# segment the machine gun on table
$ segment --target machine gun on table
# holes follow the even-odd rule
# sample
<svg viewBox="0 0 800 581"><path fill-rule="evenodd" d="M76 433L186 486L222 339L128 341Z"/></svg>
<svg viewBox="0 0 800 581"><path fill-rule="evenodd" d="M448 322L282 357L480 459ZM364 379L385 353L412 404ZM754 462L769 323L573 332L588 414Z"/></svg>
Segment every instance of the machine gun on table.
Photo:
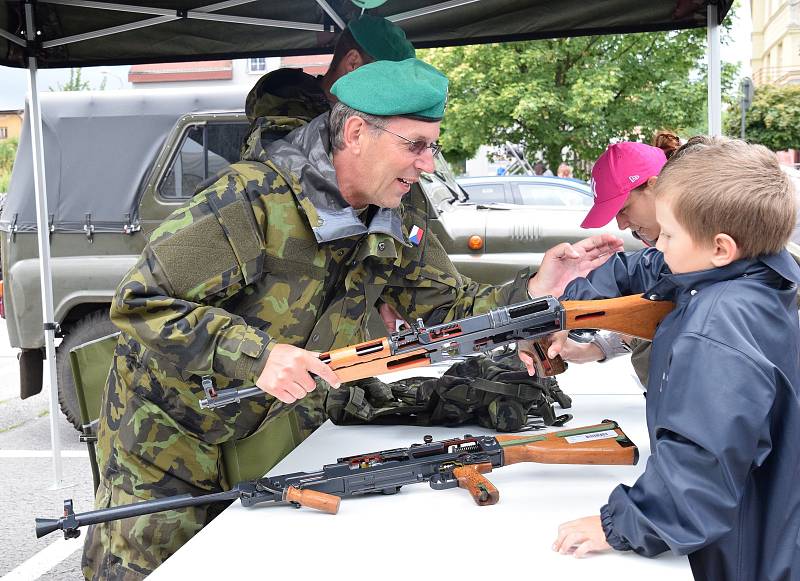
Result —
<svg viewBox="0 0 800 581"><path fill-rule="evenodd" d="M394 333L388 337L321 353L319 358L333 369L342 381L352 381L477 354L523 340L534 340L531 354L540 376L551 376L565 371L566 365L560 357L548 358L544 338L558 331L582 329L602 329L651 340L658 324L675 306L671 301L652 301L637 295L609 299L561 302L550 296L492 310L486 313L428 327L420 320L411 328ZM200 401L201 408L215 408L238 402L242 399L265 393L258 387L216 390L210 375L202 379L206 398Z"/></svg>
<svg viewBox="0 0 800 581"><path fill-rule="evenodd" d="M63 531L65 539L80 536L79 527L186 507L239 499L245 507L267 502L287 502L297 507L304 506L336 515L342 497L373 493L395 494L403 485L426 482L434 489L466 488L479 506L498 503L500 492L482 475L496 468L522 462L558 464L633 465L638 462L638 449L613 420L604 420L602 424L538 435L524 435L471 436L437 441L426 435L422 444L341 458L316 472L299 472L239 483L230 490L198 496L182 495L152 500L76 514L71 499L64 502L64 516L57 519L37 518L35 531L38 539L59 529Z"/></svg>

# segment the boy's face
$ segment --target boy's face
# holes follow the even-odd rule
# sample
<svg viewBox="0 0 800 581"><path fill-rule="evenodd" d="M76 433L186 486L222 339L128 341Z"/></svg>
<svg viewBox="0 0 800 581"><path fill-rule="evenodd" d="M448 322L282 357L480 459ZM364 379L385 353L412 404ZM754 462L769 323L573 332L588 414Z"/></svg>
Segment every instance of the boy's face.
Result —
<svg viewBox="0 0 800 581"><path fill-rule="evenodd" d="M669 196L659 198L655 202L656 217L660 226L660 234L658 238L656 247L664 254L665 261L673 273L678 274L706 270L716 266L712 261L714 254L714 245L697 245L687 231L677 222L671 208Z"/></svg>

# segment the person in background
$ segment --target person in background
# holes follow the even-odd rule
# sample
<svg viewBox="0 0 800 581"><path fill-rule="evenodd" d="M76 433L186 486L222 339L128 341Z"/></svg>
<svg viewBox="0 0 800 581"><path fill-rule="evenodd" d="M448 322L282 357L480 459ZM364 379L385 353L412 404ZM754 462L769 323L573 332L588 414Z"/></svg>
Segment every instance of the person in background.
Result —
<svg viewBox="0 0 800 581"><path fill-rule="evenodd" d="M557 176L563 178L573 178L573 167L566 163L561 163L558 167L557 172Z"/></svg>
<svg viewBox="0 0 800 581"><path fill-rule="evenodd" d="M331 104L336 102L336 97L329 90L338 79L365 64L379 60L399 61L415 57L415 49L407 39L403 30L383 17L363 14L349 22L337 40L331 62L325 75L311 76L300 69L284 68L269 72L259 79L249 93L246 100L245 111L251 125L242 147L242 158L255 155L254 149L259 146L257 140L266 136L281 137L293 129L330 110ZM279 120L274 117L288 117Z"/></svg>
<svg viewBox="0 0 800 581"><path fill-rule="evenodd" d="M664 152L668 160L676 150L680 148L682 143L680 138L677 134L670 130L663 129L655 131L651 140L651 145L660 149Z"/></svg>
<svg viewBox="0 0 800 581"><path fill-rule="evenodd" d="M534 174L538 176L553 176L552 171L546 167L544 163L539 161L533 165Z"/></svg>
<svg viewBox="0 0 800 581"><path fill-rule="evenodd" d="M657 247L618 255L583 278L577 277L562 290L564 299L591 299L641 293L675 303L675 308L660 324L653 342L646 409L651 453L644 472L632 486L619 485L598 514L561 524L553 550L579 557L596 551L631 550L650 558L666 551L688 556L697 581L800 580L800 553L797 542L800 525L800 489L797 485L800 450L800 331L795 303L800 268L785 248L797 217L793 187L774 154L762 146L731 140L702 148L663 169L654 188L655 210L660 228ZM548 261L538 270L536 285L569 276L565 262ZM561 294L560 289L535 286L539 294Z"/></svg>

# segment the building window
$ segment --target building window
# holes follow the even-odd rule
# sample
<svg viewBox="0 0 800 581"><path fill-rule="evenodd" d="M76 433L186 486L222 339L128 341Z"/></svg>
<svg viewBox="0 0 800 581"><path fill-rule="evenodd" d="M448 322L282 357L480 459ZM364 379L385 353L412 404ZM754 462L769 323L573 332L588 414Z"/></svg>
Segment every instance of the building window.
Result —
<svg viewBox="0 0 800 581"><path fill-rule="evenodd" d="M266 72L267 66L266 62L267 58L249 58L248 61L248 69L249 73L254 74Z"/></svg>
<svg viewBox="0 0 800 581"><path fill-rule="evenodd" d="M8 136L8 128L6 127L0 127L0 139L6 139Z"/></svg>

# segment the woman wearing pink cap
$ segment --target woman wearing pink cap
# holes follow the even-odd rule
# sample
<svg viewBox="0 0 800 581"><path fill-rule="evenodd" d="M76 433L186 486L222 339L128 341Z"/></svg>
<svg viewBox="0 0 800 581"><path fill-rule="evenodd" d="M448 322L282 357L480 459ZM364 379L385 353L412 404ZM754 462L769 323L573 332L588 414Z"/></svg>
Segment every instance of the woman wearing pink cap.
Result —
<svg viewBox="0 0 800 581"><path fill-rule="evenodd" d="M592 172L592 183L595 196L595 203L581 224L583 228L596 228L604 226L616 217L619 229L630 229L635 236L649 246L654 246L660 233L660 228L656 220L653 190L658 175L667 163L673 163L686 154L724 139L700 135L690 138L683 146L675 133L661 130L654 135L653 146L637 142L623 142L610 145L595 163ZM578 363L607 360L631 352L633 366L642 384L646 385L650 342L638 340L625 341L617 334L602 331L595 334L590 343L580 343L570 340L555 341L548 355L560 354L567 361ZM521 355L523 362L532 370L532 362ZM542 265L548 260L548 252Z"/></svg>
<svg viewBox="0 0 800 581"><path fill-rule="evenodd" d="M650 246L654 245L660 231L655 215L653 187L661 170L668 160L665 154L660 148L637 142L621 142L609 146L596 162L592 171L592 182L595 199L594 205L580 225L585 228L597 228L607 225L615 216L620 229L630 229L635 236Z"/></svg>

